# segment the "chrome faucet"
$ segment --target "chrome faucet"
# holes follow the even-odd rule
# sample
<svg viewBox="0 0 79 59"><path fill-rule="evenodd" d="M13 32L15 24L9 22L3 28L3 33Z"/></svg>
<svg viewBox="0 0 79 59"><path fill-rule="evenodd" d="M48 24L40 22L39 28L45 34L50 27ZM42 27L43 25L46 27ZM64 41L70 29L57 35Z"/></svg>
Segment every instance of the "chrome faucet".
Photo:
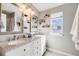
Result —
<svg viewBox="0 0 79 59"><path fill-rule="evenodd" d="M12 39L12 40L16 40L16 36L14 35Z"/></svg>
<svg viewBox="0 0 79 59"><path fill-rule="evenodd" d="M16 40L16 36L15 35L12 37L10 37L6 40L9 41Z"/></svg>

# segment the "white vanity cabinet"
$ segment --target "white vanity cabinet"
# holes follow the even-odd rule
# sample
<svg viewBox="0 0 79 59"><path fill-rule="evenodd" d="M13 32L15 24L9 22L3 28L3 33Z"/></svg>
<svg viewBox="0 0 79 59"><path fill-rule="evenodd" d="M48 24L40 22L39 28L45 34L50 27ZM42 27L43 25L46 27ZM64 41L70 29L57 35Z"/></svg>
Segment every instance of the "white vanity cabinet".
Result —
<svg viewBox="0 0 79 59"><path fill-rule="evenodd" d="M38 45L42 45L40 46L41 49L40 50L41 51L41 55L43 55L46 50L46 36L45 35L36 35L35 37L40 37L39 40L36 41L36 42L38 41L39 42ZM35 44L35 47L37 44ZM39 41L40 40L40 41Z"/></svg>
<svg viewBox="0 0 79 59"><path fill-rule="evenodd" d="M41 45L42 43L41 48L41 55L43 55L46 50L46 36L44 35L40 35Z"/></svg>
<svg viewBox="0 0 79 59"><path fill-rule="evenodd" d="M5 56L41 56L41 40L40 39L36 39L28 43L21 46L17 47L16 48L9 51L5 53Z"/></svg>

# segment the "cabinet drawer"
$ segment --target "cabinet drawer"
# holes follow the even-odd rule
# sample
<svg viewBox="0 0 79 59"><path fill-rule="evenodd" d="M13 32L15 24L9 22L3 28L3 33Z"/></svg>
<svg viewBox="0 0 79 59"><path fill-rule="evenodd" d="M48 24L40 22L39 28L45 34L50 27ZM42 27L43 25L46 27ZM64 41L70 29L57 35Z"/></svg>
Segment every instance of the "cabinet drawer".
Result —
<svg viewBox="0 0 79 59"><path fill-rule="evenodd" d="M37 40L33 42L33 45L37 46L35 45L41 45L41 40Z"/></svg>
<svg viewBox="0 0 79 59"><path fill-rule="evenodd" d="M34 56L41 56L41 52L38 50L39 51L35 50L33 53Z"/></svg>
<svg viewBox="0 0 79 59"><path fill-rule="evenodd" d="M41 49L41 46L39 45L37 45L32 48L36 50Z"/></svg>

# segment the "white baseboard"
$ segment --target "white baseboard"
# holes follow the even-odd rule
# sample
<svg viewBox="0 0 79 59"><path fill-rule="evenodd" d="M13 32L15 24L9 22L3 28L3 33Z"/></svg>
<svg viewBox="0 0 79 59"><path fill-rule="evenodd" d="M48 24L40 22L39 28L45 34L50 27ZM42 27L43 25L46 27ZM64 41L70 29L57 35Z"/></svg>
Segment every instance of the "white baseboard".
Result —
<svg viewBox="0 0 79 59"><path fill-rule="evenodd" d="M66 56L75 56L73 55L68 53L58 50L50 48L47 48L47 50L58 53L62 54Z"/></svg>

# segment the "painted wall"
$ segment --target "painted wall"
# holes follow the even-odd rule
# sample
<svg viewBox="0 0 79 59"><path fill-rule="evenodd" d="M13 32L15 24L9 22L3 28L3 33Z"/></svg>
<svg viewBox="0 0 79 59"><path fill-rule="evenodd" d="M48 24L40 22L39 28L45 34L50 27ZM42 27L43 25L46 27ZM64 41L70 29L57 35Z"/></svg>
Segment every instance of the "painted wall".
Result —
<svg viewBox="0 0 79 59"><path fill-rule="evenodd" d="M76 11L78 4L76 3L77 4L73 3L71 4L65 4L51 9L44 11L40 13L40 17L41 19L44 15L44 14L48 13L48 14L60 12L61 12L62 10L64 19L64 23L63 27L64 25L64 30L63 31L65 32L63 32L64 36L61 36L51 35L52 32L49 33L48 31L47 40L47 46L50 48L55 49L66 52L73 55L79 55L79 51L76 50L74 46L74 43L72 41L72 36L70 34L71 27L73 22Z"/></svg>

